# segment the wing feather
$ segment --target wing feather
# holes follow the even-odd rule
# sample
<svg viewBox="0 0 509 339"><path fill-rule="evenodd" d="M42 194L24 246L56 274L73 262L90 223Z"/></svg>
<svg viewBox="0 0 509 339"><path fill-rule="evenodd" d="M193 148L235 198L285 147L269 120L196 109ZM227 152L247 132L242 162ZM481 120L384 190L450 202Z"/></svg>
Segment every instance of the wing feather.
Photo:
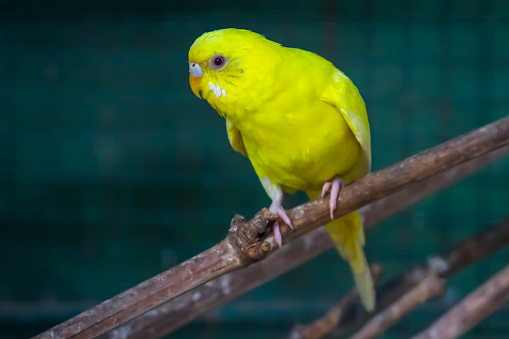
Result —
<svg viewBox="0 0 509 339"><path fill-rule="evenodd" d="M242 136L239 130L231 123L230 119L226 119L226 125L228 138L231 145L234 150L244 155L245 156L247 156L247 152L244 144Z"/></svg>
<svg viewBox="0 0 509 339"><path fill-rule="evenodd" d="M323 100L336 107L341 113L343 117L361 145L369 171L371 167L371 146L370 129L365 104L358 90L351 80L338 69L333 75L333 80L331 88L324 93Z"/></svg>

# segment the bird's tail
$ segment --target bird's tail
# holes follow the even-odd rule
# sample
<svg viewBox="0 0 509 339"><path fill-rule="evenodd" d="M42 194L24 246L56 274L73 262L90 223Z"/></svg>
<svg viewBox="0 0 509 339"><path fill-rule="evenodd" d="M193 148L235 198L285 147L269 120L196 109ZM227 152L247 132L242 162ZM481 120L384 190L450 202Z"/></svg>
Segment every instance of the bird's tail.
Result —
<svg viewBox="0 0 509 339"><path fill-rule="evenodd" d="M376 300L374 286L370 271L362 248L365 242L364 231L363 225L358 211L355 211L334 221L324 226L326 231L340 254L350 265L352 270L360 297L367 311L374 311ZM319 195L312 192L308 192L308 197L313 198Z"/></svg>

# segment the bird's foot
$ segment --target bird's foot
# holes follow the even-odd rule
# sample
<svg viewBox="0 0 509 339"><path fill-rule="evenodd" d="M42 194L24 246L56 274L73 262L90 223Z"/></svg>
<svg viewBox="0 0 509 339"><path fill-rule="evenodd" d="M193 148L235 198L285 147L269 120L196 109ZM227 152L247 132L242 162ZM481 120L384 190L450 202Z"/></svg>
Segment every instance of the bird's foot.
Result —
<svg viewBox="0 0 509 339"><path fill-rule="evenodd" d="M281 204L281 202L276 199L272 203L269 209L272 213L276 215L284 221L292 230L294 229L290 219ZM282 237L280 229L279 221L275 221L273 225L273 229L274 237L276 242L281 249L282 246Z"/></svg>
<svg viewBox="0 0 509 339"><path fill-rule="evenodd" d="M330 200L329 204L330 208L330 214L332 220L333 216L335 208L336 208L339 194L340 191L345 185L344 181L339 176L335 176L331 181L327 182L323 185L321 197L323 198L328 191L330 190Z"/></svg>

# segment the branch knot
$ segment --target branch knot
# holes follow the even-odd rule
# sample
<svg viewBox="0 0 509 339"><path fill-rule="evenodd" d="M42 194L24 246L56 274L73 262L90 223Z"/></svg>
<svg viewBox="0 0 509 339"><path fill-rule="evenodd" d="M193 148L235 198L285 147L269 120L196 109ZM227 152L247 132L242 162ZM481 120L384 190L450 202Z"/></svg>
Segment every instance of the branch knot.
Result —
<svg viewBox="0 0 509 339"><path fill-rule="evenodd" d="M271 227L274 221L277 220L277 216L271 213L267 208L263 208L252 219L248 221L242 215L235 215L231 222L229 233L227 237L230 242L236 249L240 255L252 263L263 259L269 252L271 248L270 243L263 240L267 232Z"/></svg>

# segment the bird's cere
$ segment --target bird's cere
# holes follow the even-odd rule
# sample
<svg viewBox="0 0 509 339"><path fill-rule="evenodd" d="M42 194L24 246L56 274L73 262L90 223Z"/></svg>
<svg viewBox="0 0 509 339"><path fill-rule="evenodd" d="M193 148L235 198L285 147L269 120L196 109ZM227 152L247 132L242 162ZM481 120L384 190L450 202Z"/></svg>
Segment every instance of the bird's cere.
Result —
<svg viewBox="0 0 509 339"><path fill-rule="evenodd" d="M192 63L189 63L189 71L192 76L196 77L200 77L204 75L204 73L199 64L194 62L190 62Z"/></svg>
<svg viewBox="0 0 509 339"><path fill-rule="evenodd" d="M214 85L212 82L209 82L209 90L213 91L214 95L218 98L222 95L226 98L226 91L219 86Z"/></svg>

